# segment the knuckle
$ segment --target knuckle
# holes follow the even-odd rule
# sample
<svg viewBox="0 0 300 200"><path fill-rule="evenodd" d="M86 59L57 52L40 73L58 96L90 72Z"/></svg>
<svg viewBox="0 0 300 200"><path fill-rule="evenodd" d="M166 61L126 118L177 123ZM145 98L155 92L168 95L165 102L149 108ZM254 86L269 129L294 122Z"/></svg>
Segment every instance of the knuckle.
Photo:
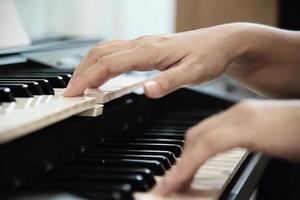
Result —
<svg viewBox="0 0 300 200"><path fill-rule="evenodd" d="M175 86L176 78L174 74L168 71L164 71L166 72L161 73L161 77L163 80L162 88L163 90L167 90L173 88Z"/></svg>
<svg viewBox="0 0 300 200"><path fill-rule="evenodd" d="M152 38L154 36L144 35L146 36L141 36L136 38L135 40L140 41L142 41L147 40Z"/></svg>
<svg viewBox="0 0 300 200"><path fill-rule="evenodd" d="M252 117L257 115L258 114L258 110L256 105L254 101L246 100L240 102L236 105L235 105L233 109L237 112L245 116L247 116Z"/></svg>
<svg viewBox="0 0 300 200"><path fill-rule="evenodd" d="M87 80L90 80L86 77L88 77L88 74L85 72L83 73L76 77L76 78L72 83L73 87L79 87L81 85L86 85L84 86L89 87L89 81Z"/></svg>
<svg viewBox="0 0 300 200"><path fill-rule="evenodd" d="M107 70L107 73L112 76L113 76L115 72L114 71L114 70L111 65L111 60L110 56L105 56L99 59L97 59L97 63L99 67L100 66Z"/></svg>
<svg viewBox="0 0 300 200"><path fill-rule="evenodd" d="M190 180L189 174L188 176L186 173L180 173L176 175L178 176L177 177L174 182L178 185L184 184L186 182Z"/></svg>
<svg viewBox="0 0 300 200"><path fill-rule="evenodd" d="M166 42L172 40L172 38L168 35L161 35L163 36L156 37L156 41L159 42Z"/></svg>
<svg viewBox="0 0 300 200"><path fill-rule="evenodd" d="M149 43L145 43L141 45L141 49L147 52L152 53L158 53L156 52L160 50L160 45L158 43L154 42L147 42Z"/></svg>
<svg viewBox="0 0 300 200"><path fill-rule="evenodd" d="M96 61L98 62L96 63L100 64L98 65L104 67L104 68L106 71L108 75L108 76L113 77L117 76L118 75L119 75L122 70L121 70L120 66L115 66L111 63L113 63L114 56L105 56Z"/></svg>
<svg viewBox="0 0 300 200"><path fill-rule="evenodd" d="M98 54L98 48L92 48L88 53L88 55L87 56L92 58L96 58Z"/></svg>
<svg viewBox="0 0 300 200"><path fill-rule="evenodd" d="M196 84L200 82L204 82L206 80L202 80L204 79L203 72L204 67L203 65L198 63L194 63L189 66L190 72L191 70L191 75L190 80L191 84Z"/></svg>
<svg viewBox="0 0 300 200"><path fill-rule="evenodd" d="M190 129L188 129L185 135L185 137L186 143L190 143L194 141L197 134L196 130L195 132L191 127Z"/></svg>
<svg viewBox="0 0 300 200"><path fill-rule="evenodd" d="M90 50L88 54L88 57L95 59L98 59L103 56L107 53L110 52L110 48L108 47L98 46L100 47L96 47Z"/></svg>
<svg viewBox="0 0 300 200"><path fill-rule="evenodd" d="M107 66L109 66L111 62L109 56L105 56L99 59L97 59L97 63L100 65Z"/></svg>
<svg viewBox="0 0 300 200"><path fill-rule="evenodd" d="M200 139L202 140L198 142L202 143L200 144L203 145L204 149L206 149L209 154L213 154L219 146L218 142L218 138L213 137L213 136L209 134L207 135Z"/></svg>

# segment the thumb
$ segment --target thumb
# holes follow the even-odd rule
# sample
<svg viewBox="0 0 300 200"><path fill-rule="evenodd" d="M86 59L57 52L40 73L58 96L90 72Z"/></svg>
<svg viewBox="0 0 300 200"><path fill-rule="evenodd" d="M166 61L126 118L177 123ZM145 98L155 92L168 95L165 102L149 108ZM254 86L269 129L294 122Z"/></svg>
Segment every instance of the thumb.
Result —
<svg viewBox="0 0 300 200"><path fill-rule="evenodd" d="M152 98L158 98L163 96L175 90L188 83L189 76L186 74L184 77L184 72L188 72L184 66L177 66L175 67L170 68L167 70L162 72L157 76L150 80L145 82L143 85L145 94L149 97Z"/></svg>

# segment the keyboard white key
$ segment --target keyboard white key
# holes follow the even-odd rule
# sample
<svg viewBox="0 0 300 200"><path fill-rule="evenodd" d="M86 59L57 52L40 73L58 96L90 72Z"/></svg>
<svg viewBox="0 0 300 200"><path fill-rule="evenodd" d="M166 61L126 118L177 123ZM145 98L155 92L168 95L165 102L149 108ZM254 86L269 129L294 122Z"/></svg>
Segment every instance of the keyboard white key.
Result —
<svg viewBox="0 0 300 200"><path fill-rule="evenodd" d="M88 96L96 97L96 102L99 103L105 103L112 100L132 92L137 89L141 87L143 81L147 79L143 76L137 76L125 74L124 74L110 80L106 83L100 87L96 89L88 89L85 91L85 95Z"/></svg>
<svg viewBox="0 0 300 200"><path fill-rule="evenodd" d="M160 197L153 194L149 192L145 193L139 192L134 194L136 200L211 200L218 199L224 189L231 180L236 171L244 160L248 154L247 149L238 148L218 155L208 160L202 167L201 166L195 175L193 181L189 190L185 192L181 193L177 193L167 197Z"/></svg>
<svg viewBox="0 0 300 200"><path fill-rule="evenodd" d="M0 129L0 144L4 143L32 132L67 118L74 115L87 116L98 116L102 114L104 103L130 93L141 86L141 82L145 80L145 76L136 76L124 74L109 81L102 86L96 89L87 89L85 96L79 97L64 97L63 94L64 89L55 89L55 95L47 95L35 96L32 98L17 98L16 102L8 103L2 103L0 109L0 118L1 122Z"/></svg>
<svg viewBox="0 0 300 200"><path fill-rule="evenodd" d="M36 96L32 98L17 98L15 102L2 104L2 109L0 112L0 119L1 123L0 128L0 143L3 143L19 137L31 132L35 131L46 126L62 120L71 116L90 109L94 107L95 103L95 98L88 97L84 97L64 98L61 96L55 96L46 95L42 96Z"/></svg>

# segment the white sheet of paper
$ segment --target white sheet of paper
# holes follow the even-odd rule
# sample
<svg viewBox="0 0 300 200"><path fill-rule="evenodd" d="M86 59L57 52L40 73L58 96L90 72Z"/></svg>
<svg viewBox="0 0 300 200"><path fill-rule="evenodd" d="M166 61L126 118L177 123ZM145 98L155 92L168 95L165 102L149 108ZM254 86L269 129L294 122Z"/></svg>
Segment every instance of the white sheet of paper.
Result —
<svg viewBox="0 0 300 200"><path fill-rule="evenodd" d="M16 8L14 0L0 0L0 49L9 48L20 46L22 46L30 44L30 40L24 28L20 17Z"/></svg>

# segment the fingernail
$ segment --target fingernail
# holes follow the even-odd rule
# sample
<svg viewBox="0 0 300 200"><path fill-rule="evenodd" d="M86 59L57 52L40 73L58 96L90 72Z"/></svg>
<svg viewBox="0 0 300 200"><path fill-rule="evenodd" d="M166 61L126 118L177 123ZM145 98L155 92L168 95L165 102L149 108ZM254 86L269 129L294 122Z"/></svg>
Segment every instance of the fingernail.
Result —
<svg viewBox="0 0 300 200"><path fill-rule="evenodd" d="M151 97L158 98L156 97L160 97L160 87L157 81L151 80L152 81L148 81L144 83L144 86L146 94L147 94Z"/></svg>

